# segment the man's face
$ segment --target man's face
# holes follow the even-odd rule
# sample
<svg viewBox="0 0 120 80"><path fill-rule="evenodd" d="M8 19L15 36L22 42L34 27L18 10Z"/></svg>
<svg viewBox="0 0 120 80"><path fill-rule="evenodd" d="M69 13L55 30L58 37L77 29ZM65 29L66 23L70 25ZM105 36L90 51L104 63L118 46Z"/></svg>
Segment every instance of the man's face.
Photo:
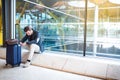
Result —
<svg viewBox="0 0 120 80"><path fill-rule="evenodd" d="M27 30L29 31L25 32L29 37L32 33L32 30Z"/></svg>

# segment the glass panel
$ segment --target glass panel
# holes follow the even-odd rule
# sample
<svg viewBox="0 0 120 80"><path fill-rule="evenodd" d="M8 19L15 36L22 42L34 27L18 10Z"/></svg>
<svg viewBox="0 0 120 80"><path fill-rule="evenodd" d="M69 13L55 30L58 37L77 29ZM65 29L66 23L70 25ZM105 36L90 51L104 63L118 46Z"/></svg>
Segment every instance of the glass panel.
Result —
<svg viewBox="0 0 120 80"><path fill-rule="evenodd" d="M78 54L82 54L83 52L83 47L84 25L85 7L86 6L82 4L85 4L84 0L83 1L77 0L76 1L70 0L31 0L27 1L15 0L17 1L16 6L16 37L20 39L21 39L24 34L23 29L26 25L30 25L31 26L35 29L39 31L42 35L44 39L45 49L48 50L52 51L65 52L69 54L75 53ZM81 3L82 5L82 6L80 5Z"/></svg>
<svg viewBox="0 0 120 80"><path fill-rule="evenodd" d="M93 4L94 2L96 6L92 9L89 9L88 7L88 18L87 35L87 40L88 38L87 45L87 54L90 55L100 56L104 57L115 58L120 58L120 34L119 36L120 32L120 4L116 4L112 2L111 2L108 0L100 0L102 1L94 0L90 0ZM117 0L112 0L115 1Z"/></svg>
<svg viewBox="0 0 120 80"><path fill-rule="evenodd" d="M26 25L30 25L31 26L35 29L39 31L43 35L45 47L46 50L61 52L66 52L69 54L83 54L84 41L84 37L85 9L85 4L84 0L30 0L26 2L27 1L15 0L17 1L16 6L16 37L20 39L21 39L24 34L23 29ZM120 45L119 47L120 41L120 34L119 36L120 30L120 4L113 3L108 0L88 0L87 15L87 23L86 52L87 55L98 56L113 58L120 58Z"/></svg>

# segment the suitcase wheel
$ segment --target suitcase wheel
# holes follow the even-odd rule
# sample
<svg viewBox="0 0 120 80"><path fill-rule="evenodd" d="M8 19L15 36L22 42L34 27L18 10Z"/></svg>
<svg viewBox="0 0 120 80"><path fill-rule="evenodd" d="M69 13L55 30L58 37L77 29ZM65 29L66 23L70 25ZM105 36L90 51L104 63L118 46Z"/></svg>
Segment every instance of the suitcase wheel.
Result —
<svg viewBox="0 0 120 80"><path fill-rule="evenodd" d="M20 64L17 65L20 66Z"/></svg>

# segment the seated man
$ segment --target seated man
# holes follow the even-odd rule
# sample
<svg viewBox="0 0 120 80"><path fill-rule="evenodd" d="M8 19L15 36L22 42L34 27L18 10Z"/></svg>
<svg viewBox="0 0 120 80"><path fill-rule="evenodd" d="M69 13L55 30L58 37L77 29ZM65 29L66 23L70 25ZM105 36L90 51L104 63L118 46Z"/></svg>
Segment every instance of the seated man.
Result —
<svg viewBox="0 0 120 80"><path fill-rule="evenodd" d="M36 31L31 28L32 27L27 26L24 28L24 32L27 33L25 35L20 42L20 45L28 48L29 50L29 55L27 60L24 66L23 67L25 68L29 66L31 62L34 52L42 53L41 52L41 39L39 34L40 33Z"/></svg>

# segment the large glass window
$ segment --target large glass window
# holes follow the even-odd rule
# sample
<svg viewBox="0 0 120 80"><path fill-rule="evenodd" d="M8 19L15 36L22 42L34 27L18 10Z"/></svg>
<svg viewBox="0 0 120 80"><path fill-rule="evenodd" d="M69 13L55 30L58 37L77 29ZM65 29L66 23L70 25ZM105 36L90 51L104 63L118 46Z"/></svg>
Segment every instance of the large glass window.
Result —
<svg viewBox="0 0 120 80"><path fill-rule="evenodd" d="M44 41L45 48L46 50L62 52L69 54L74 54L83 55L84 47L84 41L85 37L84 34L85 28L86 30L86 55L90 55L108 57L119 58L120 56L120 45L119 47L120 42L119 37L120 37L119 33L120 27L119 29L120 23L120 4L116 4L111 2L107 0L100 0L102 1L94 0L88 0L87 5L87 27L86 29L85 26L85 8L85 0L28 0L26 1L16 0L16 38L21 39L24 34L23 29L25 26L29 25L40 32L43 37Z"/></svg>
<svg viewBox="0 0 120 80"><path fill-rule="evenodd" d="M96 6L92 9L94 11L92 12L88 7L88 17L87 36L88 34L87 38L88 40L92 39L92 42L90 43L88 43L87 48L88 48L87 52L89 52L86 54L92 54L96 56L99 56L113 58L120 58L120 39L119 35L120 25L120 5L119 3L115 3L116 0L112 0L114 1L112 2L108 0L103 0L99 1L95 0L89 0L94 3L95 3ZM92 20L93 23L90 22L89 19ZM91 34L93 36L88 36ZM90 16L93 15L92 17Z"/></svg>

